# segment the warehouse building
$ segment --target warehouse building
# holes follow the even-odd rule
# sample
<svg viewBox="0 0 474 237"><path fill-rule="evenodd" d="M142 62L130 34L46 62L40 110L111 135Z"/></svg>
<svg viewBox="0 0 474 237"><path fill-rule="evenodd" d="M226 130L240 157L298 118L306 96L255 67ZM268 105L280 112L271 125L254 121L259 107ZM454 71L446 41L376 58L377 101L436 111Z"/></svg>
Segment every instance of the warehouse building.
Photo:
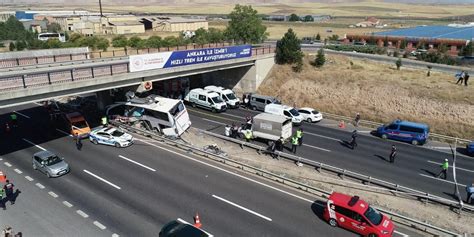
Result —
<svg viewBox="0 0 474 237"><path fill-rule="evenodd" d="M155 17L149 17L141 18L141 21L144 25L146 30L157 31L172 32L195 31L200 28L208 30L208 20L200 18L196 18L190 19L192 18L177 17L157 16Z"/></svg>

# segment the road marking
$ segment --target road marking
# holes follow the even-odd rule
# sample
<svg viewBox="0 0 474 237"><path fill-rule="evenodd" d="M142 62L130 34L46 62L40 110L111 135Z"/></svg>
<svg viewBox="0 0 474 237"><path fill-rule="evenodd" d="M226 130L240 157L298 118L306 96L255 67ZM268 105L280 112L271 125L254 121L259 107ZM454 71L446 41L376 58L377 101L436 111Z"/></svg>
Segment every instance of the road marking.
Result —
<svg viewBox="0 0 474 237"><path fill-rule="evenodd" d="M4 164L8 167L12 167L12 165L8 162L4 162Z"/></svg>
<svg viewBox="0 0 474 237"><path fill-rule="evenodd" d="M303 146L311 147L312 148L322 150L328 152L332 152L330 150L318 147L306 144L303 144Z"/></svg>
<svg viewBox="0 0 474 237"><path fill-rule="evenodd" d="M51 191L47 193L49 194L49 195L55 198L59 197L58 196L58 195Z"/></svg>
<svg viewBox="0 0 474 237"><path fill-rule="evenodd" d="M113 236L111 237L119 237L119 235L115 233L111 235Z"/></svg>
<svg viewBox="0 0 474 237"><path fill-rule="evenodd" d="M78 210L75 212L84 218L88 218L89 216L87 214L80 210Z"/></svg>
<svg viewBox="0 0 474 237"><path fill-rule="evenodd" d="M322 135L317 134L309 132L306 132L305 130L304 134L307 134L320 137L336 141L340 142L342 141L341 139L337 139L335 138L329 137Z"/></svg>
<svg viewBox="0 0 474 237"><path fill-rule="evenodd" d="M119 157L130 162L140 166L147 169L152 171L155 172L156 172L156 170L140 163L130 159L124 156L120 155L117 157Z"/></svg>
<svg viewBox="0 0 474 237"><path fill-rule="evenodd" d="M94 174L87 170L82 170L86 173L100 180L105 183L106 183L115 188L120 190L121 188L118 186L98 176Z"/></svg>
<svg viewBox="0 0 474 237"><path fill-rule="evenodd" d="M64 131L60 129L57 129L55 130L66 135L72 137L72 135L71 134Z"/></svg>
<svg viewBox="0 0 474 237"><path fill-rule="evenodd" d="M394 233L396 233L404 237L409 237L409 235L402 233L398 231L394 230Z"/></svg>
<svg viewBox="0 0 474 237"><path fill-rule="evenodd" d="M288 195L296 198L310 203L314 203L314 201L283 190L264 183L252 179L244 176L225 169L216 166L197 159L185 155L166 148L161 147L157 145L147 142L142 140L142 142L147 144L158 148L169 152L185 158L196 162L216 169L229 174L243 179L263 186L274 190Z"/></svg>
<svg viewBox="0 0 474 237"><path fill-rule="evenodd" d="M35 180L29 176L25 176L26 179L31 182L31 181Z"/></svg>
<svg viewBox="0 0 474 237"><path fill-rule="evenodd" d="M461 170L463 171L470 172L474 173L474 172L473 170L463 169L465 168L456 167L456 170ZM440 163L433 161L429 160L427 162L434 164L441 165L443 164L441 163ZM452 166L450 166L448 167L452 169Z"/></svg>
<svg viewBox="0 0 474 237"><path fill-rule="evenodd" d="M46 151L46 149L38 145L37 145L34 143L24 138L22 138L24 141L36 147L41 150Z"/></svg>
<svg viewBox="0 0 474 237"><path fill-rule="evenodd" d="M41 189L44 189L46 187L42 185L43 184L38 183L34 184Z"/></svg>
<svg viewBox="0 0 474 237"><path fill-rule="evenodd" d="M4 158L0 158L0 161L4 160L2 159Z"/></svg>
<svg viewBox="0 0 474 237"><path fill-rule="evenodd" d="M24 117L28 119L30 119L32 118L22 113L16 111L12 111L15 113Z"/></svg>
<svg viewBox="0 0 474 237"><path fill-rule="evenodd" d="M15 172L19 174L20 174L24 173L22 171L18 169L14 169Z"/></svg>
<svg viewBox="0 0 474 237"><path fill-rule="evenodd" d="M66 206L70 208L74 206L70 203L66 201L61 202Z"/></svg>
<svg viewBox="0 0 474 237"><path fill-rule="evenodd" d="M99 222L97 221L95 221L92 223L102 230L105 230L106 228L106 226L105 226Z"/></svg>
<svg viewBox="0 0 474 237"><path fill-rule="evenodd" d="M451 148L450 147L446 147L432 146L428 146L426 147L432 149L447 150L451 150Z"/></svg>
<svg viewBox="0 0 474 237"><path fill-rule="evenodd" d="M220 200L233 206L241 209L255 215L260 217L268 221L272 221L272 219L256 212L244 207L230 201L218 196L214 195L211 196L213 197Z"/></svg>
<svg viewBox="0 0 474 237"><path fill-rule="evenodd" d="M214 123L222 125L227 125L225 123L219 122L204 118L200 118L203 120Z"/></svg>
<svg viewBox="0 0 474 237"><path fill-rule="evenodd" d="M442 179L435 177L423 174L418 173L420 174L419 175L429 178L445 182L453 184L455 184L454 182L447 180ZM460 184L458 183L459 186L466 187L466 185Z"/></svg>

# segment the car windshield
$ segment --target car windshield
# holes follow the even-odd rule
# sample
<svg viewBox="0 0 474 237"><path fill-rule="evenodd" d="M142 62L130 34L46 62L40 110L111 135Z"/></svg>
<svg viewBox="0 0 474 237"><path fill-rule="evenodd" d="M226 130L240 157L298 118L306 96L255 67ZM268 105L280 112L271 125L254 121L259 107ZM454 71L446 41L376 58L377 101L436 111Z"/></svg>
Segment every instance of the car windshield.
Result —
<svg viewBox="0 0 474 237"><path fill-rule="evenodd" d="M80 129L88 127L87 123L83 120L81 121L77 121L72 123L72 126L79 128L82 128Z"/></svg>
<svg viewBox="0 0 474 237"><path fill-rule="evenodd" d="M120 136L124 135L124 132L118 130L114 130L116 131L113 131L111 135L115 137L120 137Z"/></svg>
<svg viewBox="0 0 474 237"><path fill-rule="evenodd" d="M319 114L319 111L313 110L311 113L316 115Z"/></svg>
<svg viewBox="0 0 474 237"><path fill-rule="evenodd" d="M376 210L369 206L369 207L365 213L364 214L364 215L371 223L375 225L379 225L381 222L383 218L382 219L383 215Z"/></svg>
<svg viewBox="0 0 474 237"><path fill-rule="evenodd" d="M221 103L224 101L219 97L213 97L212 100L216 103Z"/></svg>
<svg viewBox="0 0 474 237"><path fill-rule="evenodd" d="M299 116L300 115L298 111L296 111L293 107L289 112L294 116Z"/></svg>
<svg viewBox="0 0 474 237"><path fill-rule="evenodd" d="M52 156L48 158L46 162L47 167L48 166L51 166L56 164L62 161L62 159L57 156Z"/></svg>
<svg viewBox="0 0 474 237"><path fill-rule="evenodd" d="M236 98L236 96L232 93L228 93L230 94L226 94L226 97L230 100L235 100Z"/></svg>

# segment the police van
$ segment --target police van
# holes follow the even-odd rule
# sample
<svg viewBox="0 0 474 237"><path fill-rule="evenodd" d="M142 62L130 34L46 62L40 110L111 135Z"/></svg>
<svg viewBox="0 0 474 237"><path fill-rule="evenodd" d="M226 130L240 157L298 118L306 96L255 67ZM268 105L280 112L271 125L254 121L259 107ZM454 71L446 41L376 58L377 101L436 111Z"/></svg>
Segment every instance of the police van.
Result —
<svg viewBox="0 0 474 237"><path fill-rule="evenodd" d="M384 139L390 139L409 142L414 145L423 144L427 141L429 134L429 127L427 124L411 122L407 121L400 120L396 120L391 123L387 125L380 126L377 130L377 134Z"/></svg>
<svg viewBox="0 0 474 237"><path fill-rule="evenodd" d="M213 112L222 112L226 110L227 106L225 102L221 99L220 95L215 92L206 90L201 88L197 88L189 91L184 100L189 103L190 103L192 107L199 107L210 110Z"/></svg>
<svg viewBox="0 0 474 237"><path fill-rule="evenodd" d="M277 115L284 116L289 119L294 123L292 124L298 125L302 123L303 119L302 115L295 109L292 107L284 105L278 104L269 104L265 106L264 112Z"/></svg>
<svg viewBox="0 0 474 237"><path fill-rule="evenodd" d="M230 108L238 108L240 104L240 102L239 98L237 98L232 90L221 87L210 85L212 86L207 86L203 88L206 90L215 92L220 95L221 99L226 102L227 106Z"/></svg>

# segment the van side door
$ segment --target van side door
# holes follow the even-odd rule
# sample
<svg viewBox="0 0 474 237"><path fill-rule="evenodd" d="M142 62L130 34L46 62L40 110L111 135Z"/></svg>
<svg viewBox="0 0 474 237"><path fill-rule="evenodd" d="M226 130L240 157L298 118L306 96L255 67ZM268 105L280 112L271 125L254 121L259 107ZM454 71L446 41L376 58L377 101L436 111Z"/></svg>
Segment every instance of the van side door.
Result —
<svg viewBox="0 0 474 237"><path fill-rule="evenodd" d="M207 105L207 97L204 95L198 95L197 105L201 106L202 107L207 107L205 108L209 107Z"/></svg>
<svg viewBox="0 0 474 237"><path fill-rule="evenodd" d="M391 124L385 128L385 132L389 138L394 139L399 139L398 137L400 133L398 127L400 126L397 124Z"/></svg>
<svg viewBox="0 0 474 237"><path fill-rule="evenodd" d="M346 208L336 205L335 208L335 210L337 218L337 222L340 227L347 229L353 229L352 226L352 222L353 222L352 217L354 213L354 212Z"/></svg>

